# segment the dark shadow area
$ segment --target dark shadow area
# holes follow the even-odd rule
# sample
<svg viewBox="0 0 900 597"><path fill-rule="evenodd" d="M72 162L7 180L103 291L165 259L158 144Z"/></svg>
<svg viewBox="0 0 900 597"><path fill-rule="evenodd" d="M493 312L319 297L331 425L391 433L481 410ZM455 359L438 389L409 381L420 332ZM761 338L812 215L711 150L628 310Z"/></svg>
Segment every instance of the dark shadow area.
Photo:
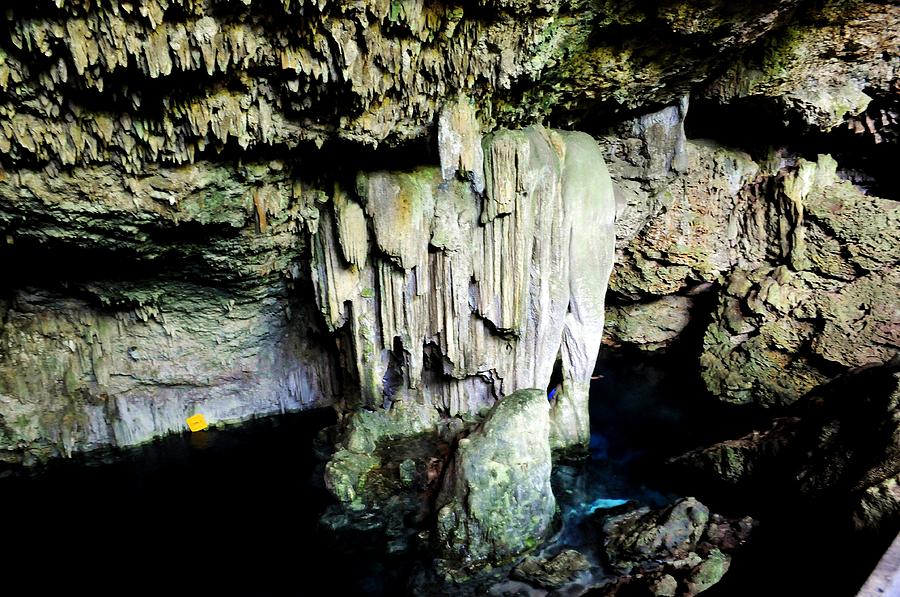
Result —
<svg viewBox="0 0 900 597"><path fill-rule="evenodd" d="M688 338L663 353L649 354L636 351L603 349L596 370L602 377L593 383L591 397L592 455L600 467L614 465L621 484L627 487L642 487L642 494L617 496L653 504L649 496L695 496L713 511L731 517L751 516L759 522L750 542L735 554L730 570L719 584L703 593L712 597L827 595L837 597L855 595L900 528L883 528L876 531L861 531L853 528L848 487L815 497L798 493L796 480L783 475L790 474L790 465L749 485L726 487L701 476L681 476L682 470L667 464L666 460L694 448L768 429L771 417L796 411L777 412L725 405L708 394L699 377L699 368ZM860 453L873 451L860 440ZM855 397L868 388L856 387Z"/></svg>
<svg viewBox="0 0 900 597"><path fill-rule="evenodd" d="M15 579L32 577L37 560L54 569L27 584L47 593L63 587L69 592L101 595L206 593L213 590L228 594L259 595L314 594L324 579L333 595L395 595L380 546L359 542L354 551L331 543L319 526L319 517L331 500L324 487L315 439L319 431L336 420L331 409L257 420L233 428L172 435L137 448L54 461L38 472L0 479L0 500L3 504L4 572L6 586L14 586Z"/></svg>
<svg viewBox="0 0 900 597"><path fill-rule="evenodd" d="M603 434L609 446L610 458L622 458L630 463L628 474L660 483L664 473L660 466L663 461L691 449L738 436L766 423L773 414L753 405L733 405L724 403L710 394L701 378L699 356L703 348L703 338L712 313L716 307L718 294L714 286L703 292L693 292L689 323L670 347L660 351L648 352L630 346L601 348L591 387L590 401L592 433ZM634 303L610 293L609 305Z"/></svg>
<svg viewBox="0 0 900 597"><path fill-rule="evenodd" d="M143 240L104 238L102 243L82 242L70 238L43 240L30 236L17 236L12 245L3 243L0 236L0 261L3 265L3 275L0 279L0 290L27 287L38 287L76 292L79 288L95 283L117 286L140 285L149 280L175 279L179 281L214 286L224 291L239 290L257 291L266 279L255 275L252 268L227 258L235 251L232 246L239 231L224 225L205 226L194 222L186 222L172 228L150 228ZM277 272L269 277L274 282L278 277Z"/></svg>
<svg viewBox="0 0 900 597"><path fill-rule="evenodd" d="M321 594L321 586L336 595L408 595L408 582L428 564L430 554L391 551L389 535L375 513L370 530L359 522L337 536L325 527L342 525L323 482L323 459L331 444L323 430L335 422L334 412L325 410L257 420L233 428L169 436L140 447L54 461L39 471L0 478L0 500L4 507L5 568L9 583L28 574L35 559L53 567L53 574L39 580L42 591L87 589L93 594L120 594L123 586L138 594L222 593L248 595ZM752 515L761 522L751 543L737 553L723 583L705 593L712 596L777 595L853 595L891 539L889 529L877 536L853 532L837 503L800 501L776 483L744 496L729 494L667 474L666 459L690 449L763 428L770 414L721 404L704 391L692 343L699 341L692 330L680 342L661 354L605 349L601 352L591 393L592 429L591 460L577 465L558 465L554 472L554 490L563 512L584 512L628 499L658 508L677 496L694 495L713 511L732 516ZM410 519L403 522L410 529L418 523Z"/></svg>
<svg viewBox="0 0 900 597"><path fill-rule="evenodd" d="M787 160L799 158L815 161L819 154L829 154L839 163L839 174L871 194L888 199L900 199L900 191L895 174L896 164L900 162L900 146L896 143L874 143L870 137L853 133L850 129L840 127L828 133L811 129L796 118L786 117L784 108L771 99L750 98L735 100L726 104L694 97L685 120L686 136L691 139L712 139L727 146L739 148L747 152L757 161L765 160L775 151L780 150ZM874 110L887 103L884 99L876 98L869 107Z"/></svg>

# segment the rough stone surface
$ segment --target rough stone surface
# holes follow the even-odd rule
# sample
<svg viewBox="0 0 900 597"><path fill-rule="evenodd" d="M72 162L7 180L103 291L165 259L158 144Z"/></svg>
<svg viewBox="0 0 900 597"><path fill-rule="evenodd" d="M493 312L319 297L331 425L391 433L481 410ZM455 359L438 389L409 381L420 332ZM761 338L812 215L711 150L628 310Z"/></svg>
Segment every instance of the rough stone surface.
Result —
<svg viewBox="0 0 900 597"><path fill-rule="evenodd" d="M614 345L622 344L635 345L643 350L655 350L667 346L685 330L691 321L690 312L694 302L692 298L674 295L669 295L650 302L610 306L607 310L604 343Z"/></svg>
<svg viewBox="0 0 900 597"><path fill-rule="evenodd" d="M900 26L900 7L891 2L815 2L792 24L766 40L759 50L734 63L722 77L711 85L707 93L721 101L728 101L737 98L764 98L774 101L789 114L795 115L811 127L829 130L846 122L845 117L862 114L875 96L893 91L900 67L900 60L895 53L885 53L885 49L896 44L895 32Z"/></svg>
<svg viewBox="0 0 900 597"><path fill-rule="evenodd" d="M33 462L52 456L108 446L128 446L185 428L184 418L200 411L212 424L330 404L340 393L341 383L328 345L312 339L323 331L309 302L299 298L294 291L309 286L292 264L305 245L295 232L304 222L304 200L295 193L283 164L247 165L242 175L208 162L183 170L159 168L147 171L143 177L125 175L111 167L87 168L49 179L38 172L18 171L0 179L0 226L11 232L0 251L5 270L0 297L0 447L3 460Z"/></svg>
<svg viewBox="0 0 900 597"><path fill-rule="evenodd" d="M456 181L444 182L438 169L428 168L405 173L371 172L359 177L357 187L370 226L344 226L330 204L323 206L319 226L312 238L312 274L319 306L330 329L347 328L361 388L361 404L371 407L402 398L426 403L450 416L475 414L491 406L496 398L522 388L547 387L556 360L562 360L563 388L552 409L554 447L588 444L587 392L602 333L606 285L613 259L613 192L597 145L588 135L550 131L535 126L521 131L500 131L485 141L486 196L480 200L469 184ZM354 264L347 258L344 247L368 242L368 261Z"/></svg>
<svg viewBox="0 0 900 597"><path fill-rule="evenodd" d="M601 516L602 531L601 536L607 564L615 573L591 592L609 596L617 595L693 596L706 590L721 580L729 568L732 553L747 541L754 525L753 519L730 520L716 514L710 514L706 507L693 498L682 498L666 508L655 510L641 508L623 513L612 512Z"/></svg>
<svg viewBox="0 0 900 597"><path fill-rule="evenodd" d="M543 390L521 390L500 400L492 409L481 426L460 441L437 502L437 546L442 556L460 566L477 566L504 561L537 545L546 537L555 513L556 504L551 487L550 417L548 403Z"/></svg>
<svg viewBox="0 0 900 597"><path fill-rule="evenodd" d="M361 409L352 412L341 443L335 453L326 465L325 476L326 485L339 502L353 510L361 510L372 501L367 483L367 474L384 463L377 451L391 443L436 431L441 421L440 413L430 404L420 405L413 400L396 400L390 408L373 410ZM417 463L412 460L404 460L400 465L401 484L411 486Z"/></svg>
<svg viewBox="0 0 900 597"><path fill-rule="evenodd" d="M730 557L724 554L717 549L713 549L706 560L696 566L692 571L686 583L687 594L691 595L695 595L708 589L720 581L728 570L731 561Z"/></svg>
<svg viewBox="0 0 900 597"><path fill-rule="evenodd" d="M339 501L353 510L361 510L368 505L366 498L366 487L367 475L380 464L380 459L372 455L354 453L348 450L339 450L326 465L325 476L326 486Z"/></svg>
<svg viewBox="0 0 900 597"><path fill-rule="evenodd" d="M617 190L617 265L609 284L616 299L610 311L607 342L655 350L669 346L692 323L707 325L691 317L701 294L718 296L711 323L707 326L701 363L709 391L729 402L776 406L790 403L839 372L867 364L884 363L900 351L898 310L897 201L876 196L852 181L831 156L821 155L813 161L772 149L764 159L706 141L684 139L685 102L616 126L602 141ZM876 68L870 75L876 78L884 73Z"/></svg>
<svg viewBox="0 0 900 597"><path fill-rule="evenodd" d="M564 361L568 379L553 411L558 446L587 443L587 387L602 328L606 278L612 265L612 192L595 143L585 134L547 132L539 127L525 132L500 132L485 146L499 151L485 162L523 186L510 195L499 179L482 200L470 182L442 181L436 167L405 173L375 172L361 175L356 189L337 184L330 195L296 179L294 169L280 162L244 165L239 172L211 162L183 168L151 168L138 177L107 166L76 169L53 178L25 169L0 178L0 227L7 230L1 254L13 263L2 299L5 350L0 357L6 459L22 461L110 445L129 445L184 428L183 419L199 410L215 423L333 403L377 408L405 398L429 403L428 413L474 415L516 388L546 385L557 357ZM478 132L461 134L461 168L482 155ZM517 175L517 152L533 156ZM338 379L341 360L356 374ZM514 197L504 213L488 210ZM314 296L325 321L309 309ZM427 427L435 417L409 423Z"/></svg>
<svg viewBox="0 0 900 597"><path fill-rule="evenodd" d="M550 590L557 589L571 583L591 568L591 564L585 556L573 549L567 549L552 557L548 558L529 556L515 568L512 574L513 577Z"/></svg>
<svg viewBox="0 0 900 597"><path fill-rule="evenodd" d="M606 557L613 563L617 570L628 573L638 562L656 559L682 559L695 550L709 519L709 509L693 498L684 498L661 512L652 511L648 508L641 508L625 514L611 517L605 521L603 528Z"/></svg>
<svg viewBox="0 0 900 597"><path fill-rule="evenodd" d="M900 379L896 360L890 364L855 370L815 389L793 406L792 417L778 419L768 430L692 451L671 461L673 470L694 474L700 473L703 478L746 490L780 486L785 491L815 500L837 500L841 504L848 504L845 514L859 528L877 529L900 521L900 492L896 483L900 470L900 418L898 414Z"/></svg>
<svg viewBox="0 0 900 597"><path fill-rule="evenodd" d="M611 342L655 349L669 347L691 325L707 325L706 298L717 303L706 333L702 364L708 388L729 402L781 406L850 367L886 361L898 352L897 207L892 172L898 137L898 7L889 1L622 2L362 0L358 2L173 0L128 3L40 1L9 6L0 33L0 246L4 269L0 299L0 425L9 430L0 444L4 460L27 461L107 445L126 445L181 428L180 418L204 407L215 422L332 403L342 412L388 410L400 400L431 407L445 419L473 417L518 388L545 386L557 359L563 361L564 387L551 407L553 447L581 446L587 439L587 380L599 340L608 252L608 184L593 140L549 128L585 128L598 136L614 181L618 231ZM727 133L758 113L769 112L771 127L725 147ZM703 124L719 141L687 139L692 118ZM847 141L846 155L814 157ZM708 112L714 104L736 110L726 118Z"/></svg>
<svg viewBox="0 0 900 597"><path fill-rule="evenodd" d="M731 275L706 334L701 362L708 387L716 394L736 403L753 402L765 405L790 403L833 376L818 363L846 370L868 364L886 363L900 351L900 306L892 297L900 295L900 237L900 202L868 196L836 176L836 163L826 155L815 163L801 161L798 169L782 178L782 194L794 207L793 222L784 222L780 251L790 265L766 266L748 271L739 268Z"/></svg>
<svg viewBox="0 0 900 597"><path fill-rule="evenodd" d="M481 1L473 4L416 0L366 0L352 3L296 0L270 3L248 0L151 0L139 4L40 1L9 7L0 52L1 111L4 117L0 147L7 163L34 161L64 165L108 160L138 171L147 163L192 163L197 156L239 147L241 151L320 144L335 139L375 146L418 138L427 132L445 99L461 92L479 95L485 121L530 122L553 109L580 113L582 104L603 101L632 108L647 102L667 102L683 95L692 81L701 80L744 47L787 21L798 0L777 0L740 8L724 2L652 5L525 0Z"/></svg>

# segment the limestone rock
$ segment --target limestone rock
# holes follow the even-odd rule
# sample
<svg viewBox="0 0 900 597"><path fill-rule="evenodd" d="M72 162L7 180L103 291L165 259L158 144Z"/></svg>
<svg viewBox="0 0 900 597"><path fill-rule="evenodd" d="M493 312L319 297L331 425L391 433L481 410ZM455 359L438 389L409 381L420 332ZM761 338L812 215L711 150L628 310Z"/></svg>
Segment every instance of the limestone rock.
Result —
<svg viewBox="0 0 900 597"><path fill-rule="evenodd" d="M547 536L555 513L555 501L550 484L551 460L549 437L549 409L544 390L521 390L506 397L496 404L480 427L460 441L437 502L437 544L442 556L461 566L476 566L504 561L537 545Z"/></svg>
<svg viewBox="0 0 900 597"><path fill-rule="evenodd" d="M688 595L695 595L708 589L720 581L728 570L731 558L717 549L713 549L706 560L696 566L692 571L686 584L687 592Z"/></svg>
<svg viewBox="0 0 900 597"><path fill-rule="evenodd" d="M900 396L900 376L896 359L890 364L857 369L815 389L792 406L791 417L777 419L769 429L692 451L671 461L670 465L681 474L691 474L700 479L712 480L741 489L783 487L784 491L815 500L831 499L839 495L841 503L852 504L844 515L860 528L874 528L900 520L900 493L897 489L897 476L900 472L900 427L898 415Z"/></svg>
<svg viewBox="0 0 900 597"><path fill-rule="evenodd" d="M709 88L708 94L724 101L737 97L770 98L788 112L795 114L812 127L829 130L843 123L846 117L862 114L874 95L891 93L891 85L897 78L900 65L897 56L883 54L887 45L895 42L892 32L900 25L900 9L893 3L860 2L856 3L827 2L810 6L796 22L765 41L760 52L752 53L736 63Z"/></svg>
<svg viewBox="0 0 900 597"><path fill-rule="evenodd" d="M690 312L694 302L692 298L669 295L652 302L620 305L613 305L608 308L604 342L610 344L624 344L635 345L643 350L654 350L667 346L690 324Z"/></svg>
<svg viewBox="0 0 900 597"><path fill-rule="evenodd" d="M458 173L470 177L475 191L480 194L485 190L484 167L484 158L481 140L482 136L473 101L460 95L456 101L446 105L439 114L437 135L442 176L444 180L450 180Z"/></svg>
<svg viewBox="0 0 900 597"><path fill-rule="evenodd" d="M524 561L515 568L512 574L513 577L550 590L561 588L565 585L571 583L591 568L591 564L584 555L574 549L567 549L548 559L532 556L526 557Z"/></svg>
<svg viewBox="0 0 900 597"><path fill-rule="evenodd" d="M836 164L827 156L820 156L817 163L803 162L783 179L783 193L796 216L783 224L779 252L792 266L765 266L748 272L737 270L730 277L704 341L705 347L701 362L708 388L730 402L755 402L765 405L791 403L830 377L815 362L820 358L842 369L887 362L900 351L900 318L894 298L900 290L898 242L899 203L866 195L835 175Z"/></svg>
<svg viewBox="0 0 900 597"><path fill-rule="evenodd" d="M325 472L325 483L339 502L352 509L361 509L368 503L367 476L370 471L383 464L378 452L390 443L427 433L435 433L441 419L440 415L431 404L419 405L413 400L398 399L387 409L370 410L360 409L352 413L340 447L328 462ZM410 482L401 481L405 485L411 485L412 475L415 471L415 461L410 460L400 463L401 478L405 473Z"/></svg>
<svg viewBox="0 0 900 597"><path fill-rule="evenodd" d="M353 413L347 429L345 443L348 450L359 453L373 453L380 443L396 439L414 436L435 429L440 421L440 415L432 405L419 405L412 400L396 400L389 409L373 411L359 410Z"/></svg>
<svg viewBox="0 0 900 597"><path fill-rule="evenodd" d="M796 440L800 419L796 417L784 417L775 420L767 430L753 432L740 438L725 441L689 452L670 461L673 466L683 469L701 470L704 474L713 476L717 481L737 485L743 483L752 478L754 474L765 474L764 470L768 463L778 460L789 461L794 455L793 445Z"/></svg>
<svg viewBox="0 0 900 597"><path fill-rule="evenodd" d="M683 96L691 82L701 80L736 53L785 21L797 1L786 0L736 9L726 2L650 7L606 2L570 10L556 0L517 0L480 3L475 7L418 0L341 2L228 2L226 11L214 0L150 0L139 7L68 2L43 2L37 7L15 5L5 17L8 31L0 47L0 89L9 93L0 104L0 152L15 163L82 165L94 162L116 163L134 173L153 163L190 164L200 155L212 156L229 147L251 152L263 148L310 148L336 139L367 146L402 143L425 136L448 97L461 93L478 98L488 118L512 127L538 121L555 107L577 114L580 103L604 100L632 108L645 103L670 102ZM178 87L173 94L155 92L160 88ZM695 10L704 14L699 20L688 17Z"/></svg>
<svg viewBox="0 0 900 597"><path fill-rule="evenodd" d="M640 562L656 559L665 559L676 560L684 558L695 549L706 528L710 510L693 498L684 498L663 511L656 512L643 508L624 514L608 518L603 524L604 547L608 560L619 570L627 572Z"/></svg>
<svg viewBox="0 0 900 597"><path fill-rule="evenodd" d="M618 266L610 283L613 291L629 300L673 294L703 282L712 282L735 266L764 263L769 235L767 221L775 219L768 215L765 199L754 193L752 185L759 172L759 167L747 154L698 142L687 141L683 149L687 168L686 174L659 179L652 190L635 190L633 198L618 216L625 223L619 230ZM611 171L619 183L628 185L628 161L626 156L611 162Z"/></svg>
<svg viewBox="0 0 900 597"><path fill-rule="evenodd" d="M561 3L554 0L508 0L463 4L373 0L350 3L185 0L109 3L78 1L11 5L0 44L0 256L5 267L0 309L0 416L12 430L0 448L12 460L136 442L180 428L180 417L208 402L212 418L221 422L324 404L374 412L402 399L429 406L447 417L474 417L519 388L544 387L557 360L563 361L564 386L551 408L551 440L555 448L586 443L588 376L599 341L615 198L618 214L615 341L662 348L678 336L696 288L724 289L707 335L704 363L708 386L729 401L784 404L844 368L885 361L897 352L897 234L896 203L865 194L825 157L807 163L782 147L767 157L685 137L688 97L775 109L776 115L824 132L838 125L891 157L898 131L896 5L883 2L771 2ZM537 122L613 127L599 149L586 135L519 127ZM435 140L436 160L416 153ZM605 170L604 157L618 186L614 196ZM16 263L38 264L14 276ZM659 316L651 329L640 320Z"/></svg>
<svg viewBox="0 0 900 597"><path fill-rule="evenodd" d="M451 415L473 415L491 406L497 398L522 388L547 387L556 359L563 361L563 389L552 410L554 447L586 445L588 439L587 392L603 328L605 289L613 258L613 192L597 144L588 135L531 128L520 131L501 131L485 140L486 197L479 199L471 185L457 180L445 181L435 167L405 173L373 172L359 177L358 187L373 234L365 266L346 261L339 242L342 214L323 204L319 227L312 236L313 257L311 267L317 302L332 330L348 325L361 391L361 404L371 408L399 394Z"/></svg>
<svg viewBox="0 0 900 597"><path fill-rule="evenodd" d="M366 480L368 473L379 465L380 460L377 456L355 453L348 450L339 450L326 465L325 476L326 486L339 501L354 510L361 510L367 505L366 496Z"/></svg>
<svg viewBox="0 0 900 597"><path fill-rule="evenodd" d="M716 514L710 514L707 508L693 498L683 498L668 507L654 511L644 508L622 513L612 513L601 516L603 545L608 564L618 576L614 576L595 590L600 595L622 595L643 594L663 596L691 596L703 592L721 580L730 565L732 553L747 541L755 522L748 517L740 520L728 519Z"/></svg>
<svg viewBox="0 0 900 597"><path fill-rule="evenodd" d="M50 457L106 447L134 445L168 433L186 430L185 418L199 411L214 425L331 404L342 390L337 365L316 335L324 331L310 302L297 296L295 289L309 283L295 263L306 247L297 230L314 223L306 202L315 200L316 192L300 193L281 162L264 164L246 163L242 173L207 161L182 169L154 167L135 177L108 166L78 169L53 177L25 169L0 177L0 225L6 232L0 254L4 269L0 306L0 456L4 461L32 463Z"/></svg>
<svg viewBox="0 0 900 597"><path fill-rule="evenodd" d="M0 299L6 310L0 326L0 459L20 462L111 446L131 446L171 432L186 430L185 418L200 411L213 424L325 405L332 401L337 386L331 363L283 311L292 306L294 315L301 318L306 307L289 299L283 285L264 286L257 292L230 292L204 285L166 279L134 283L112 282L85 292L85 298L74 298L62 289L55 291L25 288ZM110 300L105 307L99 299Z"/></svg>
<svg viewBox="0 0 900 597"><path fill-rule="evenodd" d="M676 579L670 574L667 574L653 584L651 588L653 592L654 597L675 597L678 589L678 584Z"/></svg>

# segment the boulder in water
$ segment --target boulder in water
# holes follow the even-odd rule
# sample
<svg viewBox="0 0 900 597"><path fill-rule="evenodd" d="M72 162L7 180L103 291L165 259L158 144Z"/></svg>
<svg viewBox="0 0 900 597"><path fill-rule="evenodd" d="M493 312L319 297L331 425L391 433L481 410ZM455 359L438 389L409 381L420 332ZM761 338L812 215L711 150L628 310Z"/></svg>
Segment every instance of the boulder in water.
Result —
<svg viewBox="0 0 900 597"><path fill-rule="evenodd" d="M438 499L437 532L439 550L447 560L464 567L503 562L535 546L543 540L550 529L557 506L551 487L551 453L549 441L549 407L544 390L531 389L518 391L504 398L493 407L482 424L466 438L461 439Z"/></svg>

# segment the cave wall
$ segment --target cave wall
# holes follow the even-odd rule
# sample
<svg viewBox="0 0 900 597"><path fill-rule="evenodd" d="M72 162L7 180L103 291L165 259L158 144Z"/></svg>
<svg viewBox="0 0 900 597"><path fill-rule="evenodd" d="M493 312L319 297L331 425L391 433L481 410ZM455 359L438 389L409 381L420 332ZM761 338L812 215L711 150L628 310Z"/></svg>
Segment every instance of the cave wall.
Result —
<svg viewBox="0 0 900 597"><path fill-rule="evenodd" d="M557 436L574 429L582 440L586 422L572 419L582 403L598 334L577 331L603 323L596 310L607 261L583 199L603 188L602 155L616 186L618 266L611 280L606 342L652 350L668 347L690 326L703 328L702 368L709 389L729 402L782 405L854 365L883 362L898 352L896 163L900 10L891 2L772 0L738 5L714 1L622 2L360 0L356 2L167 0L138 3L45 0L8 7L0 32L0 448L7 460L28 461L106 445L128 445L180 428L182 418L204 403L215 422L333 403L343 410L384 407L405 394L451 415L474 412L519 387L544 387L557 356L571 373L555 408ZM580 188L566 184L570 144L584 156ZM549 329L532 328L530 304L548 313ZM598 152L581 136L552 130L586 129L601 145Z"/></svg>
<svg viewBox="0 0 900 597"><path fill-rule="evenodd" d="M238 170L206 162L182 169L150 168L138 179L112 167L85 167L51 177L28 170L7 173L0 185L4 208L0 221L8 232L0 255L5 267L0 299L0 394L4 459L34 463L50 456L108 446L128 446L183 428L185 418L199 409L214 423L332 404L343 388L333 341L325 339L314 304L304 298L312 291L297 261L303 250L307 206L294 198L301 190L280 162L247 166Z"/></svg>

